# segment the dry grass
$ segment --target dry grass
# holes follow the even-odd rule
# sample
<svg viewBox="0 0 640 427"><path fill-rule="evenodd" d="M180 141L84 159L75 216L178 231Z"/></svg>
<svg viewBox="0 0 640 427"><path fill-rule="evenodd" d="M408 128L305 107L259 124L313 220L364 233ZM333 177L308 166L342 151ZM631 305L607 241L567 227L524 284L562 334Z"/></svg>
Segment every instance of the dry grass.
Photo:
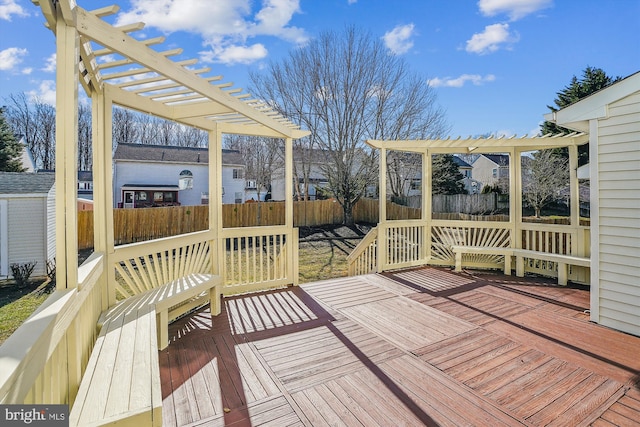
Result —
<svg viewBox="0 0 640 427"><path fill-rule="evenodd" d="M30 286L22 289L18 288L12 281L5 281L0 286L0 292L3 296L0 299L0 345L49 297L49 293L42 287L47 285L40 281L32 281Z"/></svg>

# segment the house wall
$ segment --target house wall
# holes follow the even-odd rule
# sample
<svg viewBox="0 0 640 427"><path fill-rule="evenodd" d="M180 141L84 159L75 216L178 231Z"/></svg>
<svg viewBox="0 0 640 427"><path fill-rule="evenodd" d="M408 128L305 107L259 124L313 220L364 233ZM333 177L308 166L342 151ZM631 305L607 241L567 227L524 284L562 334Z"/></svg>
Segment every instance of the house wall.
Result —
<svg viewBox="0 0 640 427"><path fill-rule="evenodd" d="M47 247L47 203L46 194L40 197L36 196L13 197L7 199L7 232L8 254L8 265L33 261L37 261L32 276L42 276L46 274ZM9 268L8 275L12 274Z"/></svg>
<svg viewBox="0 0 640 427"><path fill-rule="evenodd" d="M47 195L46 204L46 231L47 237L46 246L47 244L46 257L47 260L54 260L56 256L56 233L55 214L56 216L55 202L56 186L54 185Z"/></svg>
<svg viewBox="0 0 640 427"><path fill-rule="evenodd" d="M592 239L592 254L598 253L598 265L592 267L592 272L598 277L599 295L599 323L640 336L640 266L638 259L640 252L640 91L609 105L609 118L598 120L597 127L598 136L597 153L597 189L598 209L592 209L592 215L598 215L596 229L592 228L592 233L597 233L597 238Z"/></svg>
<svg viewBox="0 0 640 427"><path fill-rule="evenodd" d="M473 164L472 175L472 179L480 182L483 186L488 185L493 185L497 183L500 176L505 176L505 171L507 169L506 176L508 176L508 168L504 166L501 167L489 159L481 155ZM496 168L498 172L497 177L494 177L493 171Z"/></svg>
<svg viewBox="0 0 640 427"><path fill-rule="evenodd" d="M9 273L8 252L8 200L0 198L0 278L7 277Z"/></svg>
<svg viewBox="0 0 640 427"><path fill-rule="evenodd" d="M285 199L285 191L284 168L280 168L272 173L272 179L271 183L272 189L271 196L271 200L276 201L281 201ZM327 179L322 169L321 164L317 163L312 163L310 169L309 177L311 181L318 181L327 182ZM316 195L316 189L317 183L310 183L309 188L309 195L311 199L314 199ZM295 165L294 170L298 170L302 171L303 166L301 162L296 162ZM295 175L294 178L293 190L295 195L296 190L295 181ZM300 172L300 176L302 176L302 172ZM300 190L303 190L302 185Z"/></svg>
<svg viewBox="0 0 640 427"><path fill-rule="evenodd" d="M121 200L121 188L126 184L167 185L178 185L179 173L186 169L191 171L193 175L193 188L178 191L178 200L181 205L200 205L202 193L208 193L208 164L136 162L117 160L114 167L113 204L114 208ZM222 181L224 190L223 203L236 203L236 193L240 193L241 203L245 200L244 192L245 182L244 178L238 179L233 179L233 169L242 169L242 166L224 165L222 172Z"/></svg>

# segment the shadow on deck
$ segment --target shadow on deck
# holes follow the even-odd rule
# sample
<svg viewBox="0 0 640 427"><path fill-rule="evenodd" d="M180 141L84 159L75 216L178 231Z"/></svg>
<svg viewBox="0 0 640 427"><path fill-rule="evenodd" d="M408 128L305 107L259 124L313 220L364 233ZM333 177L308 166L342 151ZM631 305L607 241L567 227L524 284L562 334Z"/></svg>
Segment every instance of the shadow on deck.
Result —
<svg viewBox="0 0 640 427"><path fill-rule="evenodd" d="M335 279L282 290L224 299L222 315L212 318L205 308L170 325L171 344L160 355L164 425L254 425L312 425L382 426L399 425L640 425L640 339L588 322L589 290L568 287L560 288L545 280L476 272L457 274L444 269L425 268L392 273Z"/></svg>

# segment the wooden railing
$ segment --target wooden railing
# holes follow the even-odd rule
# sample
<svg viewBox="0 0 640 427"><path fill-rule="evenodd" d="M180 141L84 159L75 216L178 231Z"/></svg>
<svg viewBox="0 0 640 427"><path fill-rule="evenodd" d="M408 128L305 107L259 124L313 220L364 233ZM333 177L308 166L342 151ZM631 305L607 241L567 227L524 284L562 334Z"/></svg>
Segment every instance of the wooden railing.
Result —
<svg viewBox="0 0 640 427"><path fill-rule="evenodd" d="M378 228L374 226L358 244L348 256L347 259L348 267L350 276L367 274L377 272L377 252Z"/></svg>
<svg viewBox="0 0 640 427"><path fill-rule="evenodd" d="M380 272L392 269L403 268L427 264L428 256L424 243L426 240L424 224L420 221L414 220L406 220L404 221L395 221L384 224L379 224L378 227L372 228L369 232L350 254L347 259L350 275L367 274L376 271Z"/></svg>
<svg viewBox="0 0 640 427"><path fill-rule="evenodd" d="M441 266L455 266L455 256L452 250L453 245L488 247L509 247L533 250L544 252L588 257L590 253L590 227L553 224L525 223L516 226L508 222L432 220L428 228L422 220L390 221L371 230L367 235L348 257L349 275L367 274L373 271L383 272L391 269L430 264ZM504 264L503 256L478 253L463 254L463 265L474 268L489 268L502 269ZM528 260L525 264L525 272L540 274L550 277L558 277L556 263L537 260ZM583 267L571 266L568 279L580 283L589 283L589 269ZM514 236L514 229L518 230L519 236ZM429 248L422 243L430 242Z"/></svg>
<svg viewBox="0 0 640 427"><path fill-rule="evenodd" d="M272 227L247 227L226 229L222 231L220 253L222 257L224 277L223 295L229 295L279 287L289 284L297 284L298 280L297 275L298 229L290 229L284 226Z"/></svg>
<svg viewBox="0 0 640 427"><path fill-rule="evenodd" d="M406 220L402 221L394 221L377 225L380 230L379 235L378 253L380 266L381 270L385 270L423 265L427 263L427 255L425 249L425 226L423 222L419 220Z"/></svg>
<svg viewBox="0 0 640 427"><path fill-rule="evenodd" d="M431 254L430 263L436 265L451 266L455 265L455 256L451 249L452 245L471 246L510 247L512 242L510 224L502 222L452 221L445 221L437 220L432 222L431 233ZM464 254L463 259L464 265L483 268L500 268L503 264L499 255L474 254Z"/></svg>
<svg viewBox="0 0 640 427"><path fill-rule="evenodd" d="M557 254L563 254L584 257L590 257L590 228L582 226L574 227L563 225L544 224L524 223L521 228L521 248L525 249ZM531 259L525 259L524 271L557 278L557 265L553 262ZM589 269L577 266L570 266L568 276L569 280L581 283L589 283Z"/></svg>
<svg viewBox="0 0 640 427"><path fill-rule="evenodd" d="M74 401L80 381L96 338L96 323L103 308L104 260L102 254L94 253L79 268L79 285L77 289L57 290L36 310L0 348L0 403L55 404L68 404Z"/></svg>

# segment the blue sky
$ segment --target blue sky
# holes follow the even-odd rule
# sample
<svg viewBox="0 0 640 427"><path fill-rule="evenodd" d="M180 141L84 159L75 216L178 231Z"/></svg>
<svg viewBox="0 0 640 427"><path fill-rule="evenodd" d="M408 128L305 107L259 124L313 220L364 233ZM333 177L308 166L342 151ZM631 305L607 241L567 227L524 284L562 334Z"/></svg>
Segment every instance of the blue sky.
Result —
<svg viewBox="0 0 640 427"><path fill-rule="evenodd" d="M608 75L625 77L640 70L640 0L293 0L128 0L119 2L120 12L106 20L120 24L142 21L148 26L132 35L139 38L167 35L162 50L180 46L185 52L175 59L200 58L200 64L211 65L213 74L221 74L236 87L248 87L248 70L261 70L271 61L277 61L321 32L329 30L341 31L345 26L353 25L383 40L392 53L403 56L414 71L437 91L439 104L446 110L452 137L490 133L522 135L536 131L556 93L569 83L573 75L580 76L586 66L602 68ZM54 54L55 42L53 33L46 29L39 9L29 0L0 0L0 106L8 95L21 92L52 102L55 93ZM76 0L80 7L90 10L115 3L101 0Z"/></svg>

